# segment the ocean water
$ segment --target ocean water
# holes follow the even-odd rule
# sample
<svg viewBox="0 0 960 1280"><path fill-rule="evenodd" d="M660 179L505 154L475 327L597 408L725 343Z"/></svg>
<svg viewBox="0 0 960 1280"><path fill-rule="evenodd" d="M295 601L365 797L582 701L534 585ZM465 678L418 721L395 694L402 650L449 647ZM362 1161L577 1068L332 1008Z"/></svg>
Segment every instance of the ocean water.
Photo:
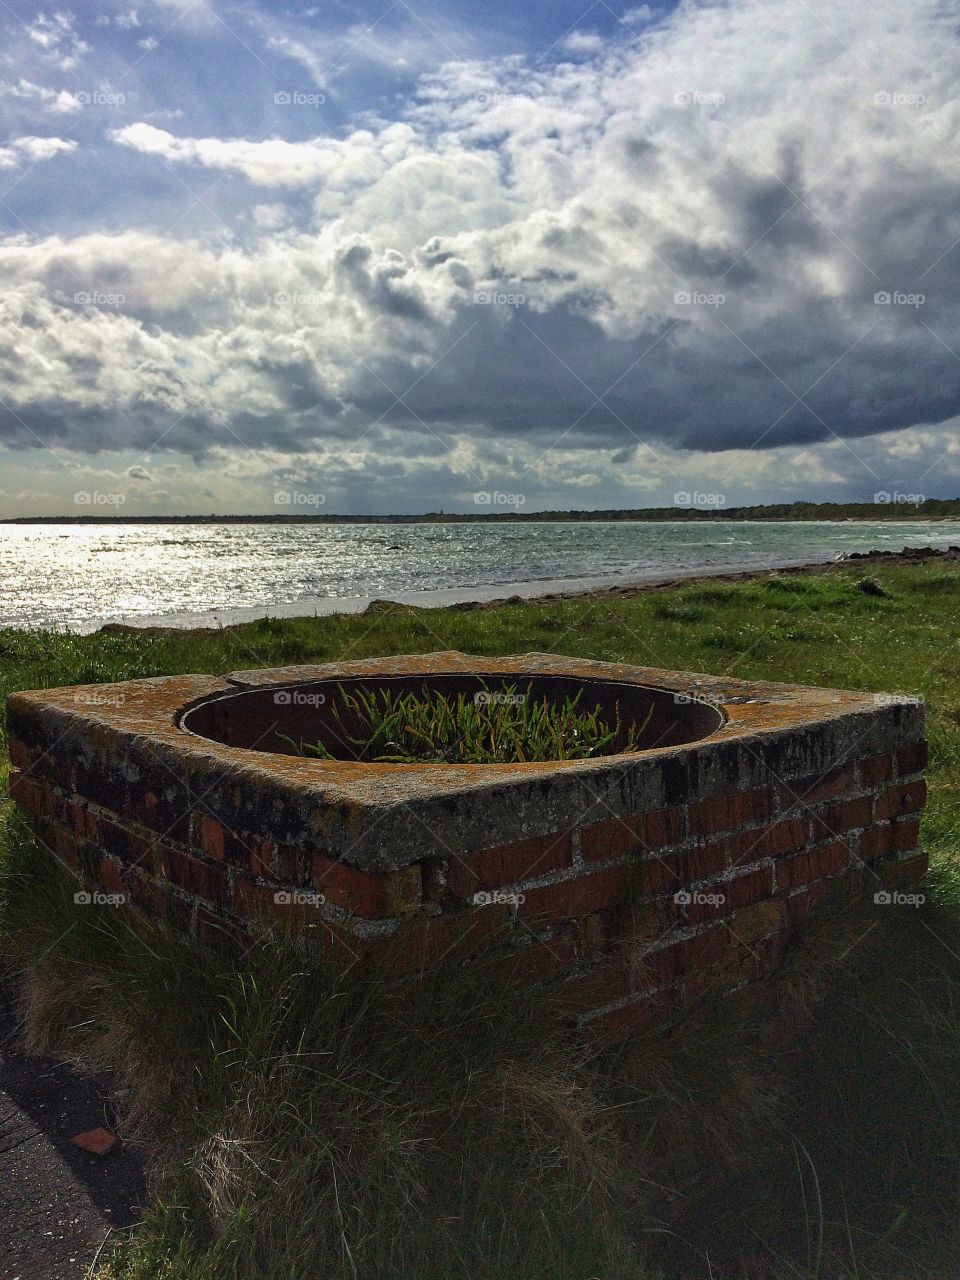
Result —
<svg viewBox="0 0 960 1280"><path fill-rule="evenodd" d="M404 599L427 604L578 588L741 567L758 567L831 560L842 552L960 544L960 522L894 522L740 523L636 522L300 526L218 524L0 525L0 626L92 629L108 621L191 626L274 614L282 616L360 609L374 598Z"/></svg>

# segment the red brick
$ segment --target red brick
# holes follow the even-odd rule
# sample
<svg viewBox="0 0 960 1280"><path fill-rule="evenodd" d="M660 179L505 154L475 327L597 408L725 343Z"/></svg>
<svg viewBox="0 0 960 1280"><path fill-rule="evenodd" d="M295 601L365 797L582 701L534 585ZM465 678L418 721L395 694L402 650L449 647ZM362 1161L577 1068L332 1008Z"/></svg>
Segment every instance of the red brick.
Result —
<svg viewBox="0 0 960 1280"><path fill-rule="evenodd" d="M674 856L679 885L708 879L725 869L728 859L728 842L726 838L696 844Z"/></svg>
<svg viewBox="0 0 960 1280"><path fill-rule="evenodd" d="M912 742L899 748L896 754L898 775L907 775L921 772L926 767L928 760L928 747L925 741Z"/></svg>
<svg viewBox="0 0 960 1280"><path fill-rule="evenodd" d="M13 767L19 769L28 769L30 762L30 753L24 744L15 738L10 737L7 744L10 762Z"/></svg>
<svg viewBox="0 0 960 1280"><path fill-rule="evenodd" d="M734 951L734 943L728 930L721 924L712 925L690 937L683 938L650 952L645 957L638 957L637 963L653 985L664 985L687 972L705 969L730 958Z"/></svg>
<svg viewBox="0 0 960 1280"><path fill-rule="evenodd" d="M365 872L317 853L314 858L312 884L331 903L360 917L372 919L387 918L405 914L419 905L421 897L420 870L417 864L400 870L379 874Z"/></svg>
<svg viewBox="0 0 960 1280"><path fill-rule="evenodd" d="M100 1127L74 1135L71 1139L71 1143L87 1153L102 1157L106 1155L115 1148L119 1141L118 1135L104 1128Z"/></svg>
<svg viewBox="0 0 960 1280"><path fill-rule="evenodd" d="M555 997L561 1009L569 1013L582 1014L606 1006L624 998L631 992L630 967L622 958L595 967L569 979L556 989Z"/></svg>
<svg viewBox="0 0 960 1280"><path fill-rule="evenodd" d="M628 1039L632 1036L643 1033L668 1020L672 1006L671 994L663 991L637 998L615 1009L581 1023L581 1033L598 1047L612 1046Z"/></svg>
<svg viewBox="0 0 960 1280"><path fill-rule="evenodd" d="M190 895L204 899L212 903L225 903L227 895L227 877L224 869L201 861L187 853L168 848L165 852L166 874L171 883L182 889Z"/></svg>
<svg viewBox="0 0 960 1280"><path fill-rule="evenodd" d="M735 830L747 823L766 820L773 815L775 799L773 787L765 787L752 790L736 792L718 797L689 806L689 827L691 834L709 834Z"/></svg>
<svg viewBox="0 0 960 1280"><path fill-rule="evenodd" d="M47 790L39 785L31 778L20 772L11 772L9 780L9 793L12 800L22 809L36 816L43 816L47 811Z"/></svg>
<svg viewBox="0 0 960 1280"><path fill-rule="evenodd" d="M124 887L122 869L119 864L107 858L102 858L99 864L97 878L104 890L110 893L123 893Z"/></svg>
<svg viewBox="0 0 960 1280"><path fill-rule="evenodd" d="M849 866L850 858L850 849L841 840L827 845L804 851L794 856L779 860L776 865L776 880L778 891L806 884L824 877L837 874Z"/></svg>
<svg viewBox="0 0 960 1280"><path fill-rule="evenodd" d="M923 809L926 798L926 784L922 779L915 782L897 784L889 788L877 799L877 817L881 819L890 818L904 814L918 812Z"/></svg>
<svg viewBox="0 0 960 1280"><path fill-rule="evenodd" d="M842 796L856 788L856 773L853 765L825 775L813 775L800 780L784 783L780 790L780 798L783 809L789 811L797 808L808 807L821 802Z"/></svg>
<svg viewBox="0 0 960 1280"><path fill-rule="evenodd" d="M826 839L840 835L848 831L869 826L873 820L873 801L871 797L862 796L832 805L812 817L811 826L812 837L814 841Z"/></svg>
<svg viewBox="0 0 960 1280"><path fill-rule="evenodd" d="M893 849L893 830L890 824L885 823L870 826L860 834L858 851L861 859L865 862L870 862L890 854Z"/></svg>
<svg viewBox="0 0 960 1280"><path fill-rule="evenodd" d="M866 757L860 761L859 767L861 780L864 786L871 788L890 780L893 775L893 757L888 753Z"/></svg>
<svg viewBox="0 0 960 1280"><path fill-rule="evenodd" d="M920 823L918 818L906 818L894 822L892 826L893 850L898 853L908 851L917 847L919 840Z"/></svg>
<svg viewBox="0 0 960 1280"><path fill-rule="evenodd" d="M730 838L730 861L733 866L761 860L766 857L777 857L789 851L801 848L806 844L806 834L805 823L798 817L779 820L764 828L741 832Z"/></svg>
<svg viewBox="0 0 960 1280"><path fill-rule="evenodd" d="M507 940L510 917L509 907L489 906L465 911L452 917L418 920L401 929L389 938L368 941L366 954L388 972L410 974L466 958Z"/></svg>
<svg viewBox="0 0 960 1280"><path fill-rule="evenodd" d="M771 895L773 891L773 867L760 867L753 871L718 883L715 891L725 894L725 911L735 911L760 899ZM711 892L715 886L710 886Z"/></svg>
<svg viewBox="0 0 960 1280"><path fill-rule="evenodd" d="M531 838L452 858L448 871L447 884L449 891L458 897L471 897L478 891L507 887L572 866L573 857L572 831Z"/></svg>
<svg viewBox="0 0 960 1280"><path fill-rule="evenodd" d="M207 815L200 815L200 845L203 852L209 858L222 861L225 855L226 833L225 829L219 821Z"/></svg>
<svg viewBox="0 0 960 1280"><path fill-rule="evenodd" d="M519 904L518 913L522 919L576 919L614 905L622 898L629 884L629 872L627 866L619 866L565 880L554 884L525 890L523 903Z"/></svg>

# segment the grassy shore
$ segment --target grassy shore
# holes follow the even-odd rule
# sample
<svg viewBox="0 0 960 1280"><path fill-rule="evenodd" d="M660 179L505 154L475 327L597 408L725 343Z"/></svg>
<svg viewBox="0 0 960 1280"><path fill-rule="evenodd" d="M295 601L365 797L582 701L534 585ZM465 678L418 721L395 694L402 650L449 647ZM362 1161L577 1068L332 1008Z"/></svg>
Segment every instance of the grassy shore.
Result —
<svg viewBox="0 0 960 1280"><path fill-rule="evenodd" d="M147 1222L107 1265L110 1280L360 1280L401 1277L537 1280L677 1280L681 1277L900 1280L948 1274L960 1240L955 1219L960 1177L960 886L956 858L960 820L960 564L935 560L919 566L858 566L825 575L769 575L738 583L699 582L633 597L514 603L486 610L387 610L368 615L260 622L221 631L78 636L0 631L1 691L191 671L206 672L449 648L487 655L539 650L646 665L924 696L931 744L930 799L923 835L935 866L920 910L871 908L826 921L790 958L780 1025L729 1024L702 1007L679 1031L646 1039L612 1060L590 1058L548 1010L503 999L483 975L446 974L412 988L358 987L319 970L280 943L263 944L241 962L196 954L158 929L132 934L114 912L82 913L59 874L38 873L29 840L7 813L0 942L28 1042L116 1075L127 1131L160 1146Z"/></svg>

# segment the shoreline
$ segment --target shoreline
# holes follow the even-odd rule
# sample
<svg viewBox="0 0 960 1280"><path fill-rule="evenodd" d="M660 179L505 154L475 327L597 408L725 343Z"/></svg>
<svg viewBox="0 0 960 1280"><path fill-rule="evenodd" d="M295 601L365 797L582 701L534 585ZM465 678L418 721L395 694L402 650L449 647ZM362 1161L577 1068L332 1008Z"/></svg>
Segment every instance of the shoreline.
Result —
<svg viewBox="0 0 960 1280"><path fill-rule="evenodd" d="M462 611L494 609L526 601L541 603L621 599L702 582L745 582L778 573L801 575L836 572L854 567L881 564L902 567L923 563L931 559L960 560L960 546L908 548L898 552L883 550L848 553L826 561L780 560L759 565L729 564L710 568L682 569L623 580L600 577L581 580L574 590L566 579L506 584L511 593L504 596L505 585L405 593L389 598L366 596L301 601L267 608L234 609L191 615L156 615L133 622L119 621L94 622L77 633L126 634L144 632L214 632L241 626L266 618L305 619L350 614L372 614L397 611L416 612L436 609Z"/></svg>

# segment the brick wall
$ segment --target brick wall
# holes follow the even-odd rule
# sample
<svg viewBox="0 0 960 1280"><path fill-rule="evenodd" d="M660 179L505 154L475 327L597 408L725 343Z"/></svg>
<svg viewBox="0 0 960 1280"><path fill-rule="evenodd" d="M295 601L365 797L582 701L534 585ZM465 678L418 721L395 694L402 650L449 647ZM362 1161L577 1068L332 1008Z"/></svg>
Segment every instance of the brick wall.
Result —
<svg viewBox="0 0 960 1280"><path fill-rule="evenodd" d="M136 703L135 740L116 725L52 715L53 695L14 695L10 708L12 795L34 823L41 848L92 886L207 942L226 937L241 941L261 927L288 926L341 963L380 963L402 972L465 957L497 967L505 983L542 983L586 1032L608 1043L670 1016L707 990L732 991L770 975L810 914L915 884L927 868L917 832L925 797L922 716L915 708L874 707L860 694L819 722L799 718L779 686L770 686L765 737L734 722L705 742L613 765L610 772L524 774L518 783L503 775L503 804L487 784L452 801L423 787L403 806L394 801L364 821L368 864L357 866L328 833L352 828L337 808L337 820L296 826L265 773L224 773L223 760L242 761L249 753L222 755L215 787L145 739L143 705ZM383 866L393 812L407 856L402 865ZM328 790L316 792L313 809L336 808ZM425 833L419 841L406 837L412 813ZM481 813L487 806L489 822L475 816L463 840L465 813ZM161 745L180 742L168 725L157 737ZM268 799L247 803L258 786ZM503 839L512 813L515 838ZM374 819L386 825L379 845Z"/></svg>

